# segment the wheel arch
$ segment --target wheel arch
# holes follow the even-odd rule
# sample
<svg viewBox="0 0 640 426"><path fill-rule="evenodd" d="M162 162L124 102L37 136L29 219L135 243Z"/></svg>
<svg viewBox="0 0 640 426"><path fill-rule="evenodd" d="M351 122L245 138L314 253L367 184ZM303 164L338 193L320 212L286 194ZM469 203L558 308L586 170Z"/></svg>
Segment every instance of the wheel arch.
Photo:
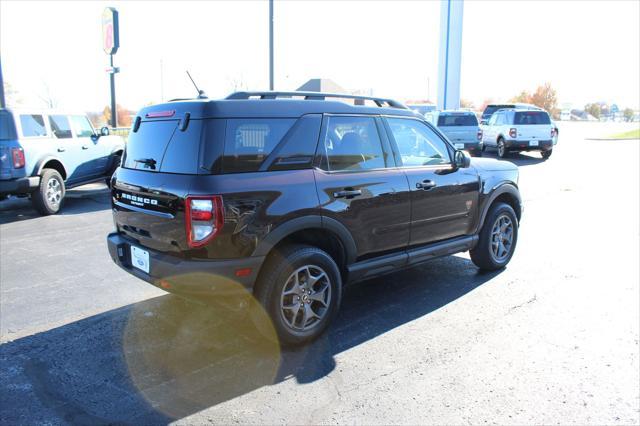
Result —
<svg viewBox="0 0 640 426"><path fill-rule="evenodd" d="M67 171L64 165L60 159L56 157L52 156L48 156L38 161L34 169L34 175L40 175L45 168L49 168L58 171L62 177L65 182L68 177Z"/></svg>
<svg viewBox="0 0 640 426"><path fill-rule="evenodd" d="M481 229L484 224L487 214L493 205L498 202L503 202L511 206L515 211L518 222L520 222L522 213L522 201L517 187L511 183L503 183L492 191L484 205L478 227L477 232Z"/></svg>

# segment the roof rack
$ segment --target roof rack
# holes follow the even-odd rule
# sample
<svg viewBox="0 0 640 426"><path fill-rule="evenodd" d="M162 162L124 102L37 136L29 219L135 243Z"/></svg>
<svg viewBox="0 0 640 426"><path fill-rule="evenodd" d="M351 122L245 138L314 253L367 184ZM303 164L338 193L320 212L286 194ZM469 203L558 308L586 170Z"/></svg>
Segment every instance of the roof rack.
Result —
<svg viewBox="0 0 640 426"><path fill-rule="evenodd" d="M226 99L233 100L249 99L252 97L258 97L261 99L271 99L296 97L304 97L305 100L324 100L327 98L336 98L360 100L369 100L374 102L379 107L387 106L393 108L408 109L408 107L397 101L390 99L359 95L343 94L317 92L299 91L284 92L276 91L250 91L252 92L244 91L230 94Z"/></svg>

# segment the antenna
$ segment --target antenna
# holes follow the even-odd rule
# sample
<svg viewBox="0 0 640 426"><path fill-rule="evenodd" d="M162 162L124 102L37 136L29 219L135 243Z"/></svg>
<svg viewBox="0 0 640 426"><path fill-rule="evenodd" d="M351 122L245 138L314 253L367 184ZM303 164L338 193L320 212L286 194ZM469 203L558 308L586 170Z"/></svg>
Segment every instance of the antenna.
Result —
<svg viewBox="0 0 640 426"><path fill-rule="evenodd" d="M200 90L191 76L188 70L186 72L188 76L198 93L198 99L206 99L208 98L204 91L205 90Z"/></svg>

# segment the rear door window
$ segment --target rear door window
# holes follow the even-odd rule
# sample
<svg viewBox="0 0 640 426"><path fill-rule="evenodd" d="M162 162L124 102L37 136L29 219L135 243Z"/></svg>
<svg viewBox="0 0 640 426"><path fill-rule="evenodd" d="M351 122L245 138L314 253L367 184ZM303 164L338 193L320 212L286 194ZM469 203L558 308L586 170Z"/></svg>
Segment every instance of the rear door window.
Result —
<svg viewBox="0 0 640 426"><path fill-rule="evenodd" d="M352 117L346 116L328 117L327 130L324 142L326 157L321 167L330 171L363 170L386 168L386 158L383 151L380 137L373 117L357 116Z"/></svg>
<svg viewBox="0 0 640 426"><path fill-rule="evenodd" d="M292 127L297 119L281 118L277 119L269 118L246 118L242 119L228 119L226 125L225 139L222 165L223 173L253 172L258 171L264 161Z"/></svg>
<svg viewBox="0 0 640 426"><path fill-rule="evenodd" d="M476 116L472 114L450 114L446 115L439 115L437 127L460 126L477 126L478 122Z"/></svg>
<svg viewBox="0 0 640 426"><path fill-rule="evenodd" d="M47 135L44 119L42 115L23 114L19 116L22 130L22 135L25 137L39 137Z"/></svg>
<svg viewBox="0 0 640 426"><path fill-rule="evenodd" d="M515 112L514 123L516 125L550 125L550 120L549 115L543 111L526 111L522 112Z"/></svg>
<svg viewBox="0 0 640 426"><path fill-rule="evenodd" d="M59 139L65 139L73 137L68 117L63 115L50 115L49 118L50 125L54 136Z"/></svg>

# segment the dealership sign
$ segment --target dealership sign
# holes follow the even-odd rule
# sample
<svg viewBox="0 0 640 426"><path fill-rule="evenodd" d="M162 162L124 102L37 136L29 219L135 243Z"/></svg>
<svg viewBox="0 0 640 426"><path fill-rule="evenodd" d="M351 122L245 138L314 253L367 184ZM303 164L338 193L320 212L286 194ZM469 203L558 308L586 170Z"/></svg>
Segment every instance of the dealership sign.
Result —
<svg viewBox="0 0 640 426"><path fill-rule="evenodd" d="M102 14L102 35L103 49L107 54L112 55L116 53L119 47L119 32L118 13L115 8L107 7Z"/></svg>

